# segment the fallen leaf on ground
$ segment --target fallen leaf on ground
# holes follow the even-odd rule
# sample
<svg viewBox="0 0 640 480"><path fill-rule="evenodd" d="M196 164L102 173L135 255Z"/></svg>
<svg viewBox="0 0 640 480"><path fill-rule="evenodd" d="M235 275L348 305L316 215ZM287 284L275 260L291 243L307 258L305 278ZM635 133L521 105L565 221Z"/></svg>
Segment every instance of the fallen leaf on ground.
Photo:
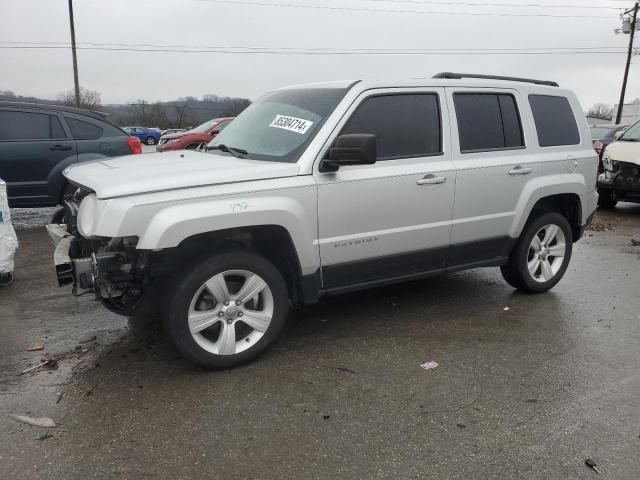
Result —
<svg viewBox="0 0 640 480"><path fill-rule="evenodd" d="M27 351L34 351L43 350L44 348L44 344L34 344L36 345L32 345L27 348Z"/></svg>

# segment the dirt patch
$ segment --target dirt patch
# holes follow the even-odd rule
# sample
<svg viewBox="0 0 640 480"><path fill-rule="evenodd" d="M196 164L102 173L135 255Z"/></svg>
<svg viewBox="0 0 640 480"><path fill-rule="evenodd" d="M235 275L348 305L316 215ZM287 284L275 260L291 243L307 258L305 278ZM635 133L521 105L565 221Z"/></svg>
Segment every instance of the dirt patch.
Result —
<svg viewBox="0 0 640 480"><path fill-rule="evenodd" d="M592 222L586 229L590 231L609 231L614 230L619 223L628 221L627 219L618 217L606 218L601 218L601 217L593 220Z"/></svg>

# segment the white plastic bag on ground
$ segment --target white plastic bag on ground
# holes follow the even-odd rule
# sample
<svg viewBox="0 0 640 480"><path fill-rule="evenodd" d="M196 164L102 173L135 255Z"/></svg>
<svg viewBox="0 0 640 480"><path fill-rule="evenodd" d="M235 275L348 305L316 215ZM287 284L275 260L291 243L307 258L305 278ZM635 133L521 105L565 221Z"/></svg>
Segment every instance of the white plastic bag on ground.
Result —
<svg viewBox="0 0 640 480"><path fill-rule="evenodd" d="M0 275L5 274L12 273L14 269L14 259L18 244L17 237L11 221L10 211L9 210L6 183L0 178Z"/></svg>

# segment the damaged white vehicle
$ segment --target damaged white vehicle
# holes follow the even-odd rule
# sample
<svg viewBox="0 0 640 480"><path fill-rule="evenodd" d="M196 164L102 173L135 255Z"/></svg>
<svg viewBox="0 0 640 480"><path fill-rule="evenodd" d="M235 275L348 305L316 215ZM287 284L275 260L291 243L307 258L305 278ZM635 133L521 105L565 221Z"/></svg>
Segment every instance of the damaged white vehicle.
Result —
<svg viewBox="0 0 640 480"><path fill-rule="evenodd" d="M272 92L252 104L209 144L207 152L179 151L103 160L68 168L64 176L78 189L65 200L67 224L47 227L56 244L55 261L59 284L73 284L74 294L92 293L110 310L126 316L150 310L160 313L169 336L186 359L209 368L224 368L247 362L265 350L281 332L291 305L313 303L322 296L482 266L500 267L507 282L525 292L544 292L561 280L576 242L594 213L597 160L582 109L572 93L546 81L445 73L434 78L399 82L340 82L293 87Z"/></svg>
<svg viewBox="0 0 640 480"><path fill-rule="evenodd" d="M603 162L604 172L598 177L597 190L599 195L598 205L604 208L613 208L620 201L640 203L640 122L637 122L619 136L617 140L606 147L603 156Z"/></svg>

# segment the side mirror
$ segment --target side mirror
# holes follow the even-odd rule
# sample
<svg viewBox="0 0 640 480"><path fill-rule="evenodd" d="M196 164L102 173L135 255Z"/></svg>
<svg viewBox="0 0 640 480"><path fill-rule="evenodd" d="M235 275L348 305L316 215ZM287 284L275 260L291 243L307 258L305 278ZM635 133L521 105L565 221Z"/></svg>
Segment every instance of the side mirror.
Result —
<svg viewBox="0 0 640 480"><path fill-rule="evenodd" d="M212 137L220 133L221 132L217 129L210 131L210 134Z"/></svg>
<svg viewBox="0 0 640 480"><path fill-rule="evenodd" d="M371 134L349 134L339 136L336 140L335 145L329 149L327 156L322 162L320 167L322 172L335 171L341 166L363 165L374 164L377 158L377 139L375 135Z"/></svg>

